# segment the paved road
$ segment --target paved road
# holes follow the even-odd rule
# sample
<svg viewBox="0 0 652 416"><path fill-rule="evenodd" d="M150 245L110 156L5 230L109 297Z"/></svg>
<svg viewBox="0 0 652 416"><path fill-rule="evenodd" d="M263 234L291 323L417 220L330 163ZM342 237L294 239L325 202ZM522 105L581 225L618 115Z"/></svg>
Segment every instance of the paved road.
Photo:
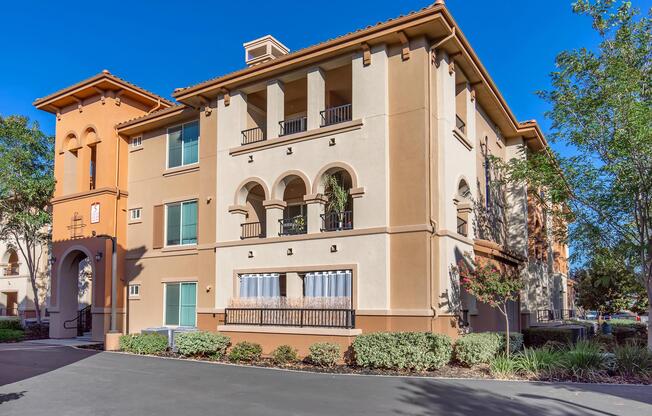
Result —
<svg viewBox="0 0 652 416"><path fill-rule="evenodd" d="M252 368L85 351L67 347L48 347L24 344L0 345L0 416L76 415L239 415L438 415L455 416L478 415L482 416L611 415L652 415L652 387L529 383L461 380L327 375Z"/></svg>

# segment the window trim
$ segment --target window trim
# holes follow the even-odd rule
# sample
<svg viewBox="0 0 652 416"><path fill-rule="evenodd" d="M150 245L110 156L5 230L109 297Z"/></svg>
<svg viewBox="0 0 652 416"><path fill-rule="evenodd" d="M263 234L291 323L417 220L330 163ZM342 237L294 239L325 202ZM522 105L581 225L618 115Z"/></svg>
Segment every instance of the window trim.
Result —
<svg viewBox="0 0 652 416"><path fill-rule="evenodd" d="M198 199L190 199L186 200L164 203L164 248L195 246L198 244L198 234L199 212L199 206ZM190 202L195 202L197 209L197 222L195 239L195 243L191 243L183 244L182 240L183 220L183 204ZM181 205L180 214L180 232L179 239L180 243L173 245L168 244L168 207L171 205Z"/></svg>
<svg viewBox="0 0 652 416"><path fill-rule="evenodd" d="M139 298L140 296L140 286L142 286L138 283L134 284L129 284L128 287L128 297L131 298ZM132 288L136 288L135 293L132 293Z"/></svg>
<svg viewBox="0 0 652 416"><path fill-rule="evenodd" d="M141 148L142 146L142 135L137 135L139 136L134 136L130 138L130 147L133 149ZM138 140L138 144L135 144L137 140Z"/></svg>
<svg viewBox="0 0 652 416"><path fill-rule="evenodd" d="M175 328L182 327L181 322L181 284L195 284L195 312L194 327L197 327L197 317L198 286L198 281L192 281L184 280L182 281L169 281L163 282L163 297L162 320L162 326L170 328ZM179 284L179 314L178 325L170 325L166 324L166 310L167 306L166 302L167 296L167 287L171 284Z"/></svg>
<svg viewBox="0 0 652 416"><path fill-rule="evenodd" d="M201 139L200 124L200 120L194 120L172 125L166 128L166 146L165 150L166 158L166 165L165 163L166 170L170 170L179 169L185 167L197 165L199 164L200 145ZM183 143L183 134L184 126L193 123L197 123L198 127L197 150L197 162L186 164L183 163L184 155L184 149L182 144L181 151L181 164L177 166L171 167L169 164L169 142L170 130L175 128L181 126L182 141Z"/></svg>
<svg viewBox="0 0 652 416"><path fill-rule="evenodd" d="M129 209L129 222L141 222L142 220L142 207L134 207ZM134 218L133 213L137 211L139 213L137 218Z"/></svg>

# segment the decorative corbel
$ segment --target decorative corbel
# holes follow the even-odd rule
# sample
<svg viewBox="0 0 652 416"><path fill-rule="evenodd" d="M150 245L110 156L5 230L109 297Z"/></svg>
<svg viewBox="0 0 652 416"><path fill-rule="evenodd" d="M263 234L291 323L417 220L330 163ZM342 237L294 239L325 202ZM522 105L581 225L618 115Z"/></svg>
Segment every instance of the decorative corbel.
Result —
<svg viewBox="0 0 652 416"><path fill-rule="evenodd" d="M470 96L471 102L475 102L476 96L476 92L475 88L471 88Z"/></svg>
<svg viewBox="0 0 652 416"><path fill-rule="evenodd" d="M212 110L210 106L210 100L205 97L200 95L199 97L201 105L204 107L203 109L205 116L209 116L211 114Z"/></svg>
<svg viewBox="0 0 652 416"><path fill-rule="evenodd" d="M121 96L123 95L124 91L125 90L120 90L116 92L115 97L115 102L116 106L120 106L121 104Z"/></svg>
<svg viewBox="0 0 652 416"><path fill-rule="evenodd" d="M449 75L453 75L453 74L455 71L455 62L453 61L451 61L448 66Z"/></svg>
<svg viewBox="0 0 652 416"><path fill-rule="evenodd" d="M397 34L402 45L402 50L401 54L402 58L403 61L408 60L410 57L410 49L409 40L405 33L402 31L398 31Z"/></svg>
<svg viewBox="0 0 652 416"><path fill-rule="evenodd" d="M83 100L73 95L70 97L73 98L77 103L77 107L79 112L81 113L83 110Z"/></svg>
<svg viewBox="0 0 652 416"><path fill-rule="evenodd" d="M223 95L224 104L225 106L229 106L230 104L230 92L229 90L225 88L221 88L220 91Z"/></svg>
<svg viewBox="0 0 652 416"><path fill-rule="evenodd" d="M363 53L363 66L369 66L371 63L371 53L369 45L366 43L362 43L361 46Z"/></svg>
<svg viewBox="0 0 652 416"><path fill-rule="evenodd" d="M56 113L56 117L57 121L60 121L61 119L61 108L56 106L52 105L52 107L55 111Z"/></svg>
<svg viewBox="0 0 652 416"><path fill-rule="evenodd" d="M95 90L100 94L101 100L101 104L104 105L106 101L106 94L105 90L103 90L97 87L94 87Z"/></svg>

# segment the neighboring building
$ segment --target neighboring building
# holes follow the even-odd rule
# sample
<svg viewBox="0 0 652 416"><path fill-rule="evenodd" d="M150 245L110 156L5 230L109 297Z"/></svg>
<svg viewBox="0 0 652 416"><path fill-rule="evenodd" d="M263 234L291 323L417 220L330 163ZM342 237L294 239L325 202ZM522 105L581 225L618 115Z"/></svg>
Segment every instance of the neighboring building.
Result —
<svg viewBox="0 0 652 416"><path fill-rule="evenodd" d="M512 265L533 263L523 301L512 304L512 329L535 322L538 308L552 309L554 302L540 302L549 292L529 293L557 272L565 275L565 254L555 257L563 267L545 263L530 248L534 210L529 206L526 186L499 187L488 154L508 160L548 146L536 122L518 122L448 11L439 3L419 11L291 53L271 35L245 44L247 68L174 92L177 105L105 72L35 102L36 107L57 114L55 173L52 314L51 335L58 338L75 335L61 324L76 314L73 277L81 258L90 257L93 270L93 337L100 340L108 330L112 300L117 313L116 331L137 332L147 327L192 326L262 343L266 351L279 344L292 343L304 351L309 344L323 339L347 345L358 333L375 331L433 331L456 335L462 322L477 330L502 328L501 316L459 291L454 268L467 252ZM98 235L117 236L117 295L111 296L111 245ZM544 233L546 244L553 246L550 234ZM346 191L337 205L335 193Z"/></svg>
<svg viewBox="0 0 652 416"><path fill-rule="evenodd" d="M0 316L18 317L23 320L37 317L34 299L34 294L26 261L19 247L0 240ZM49 273L47 247L42 247L36 251L38 268L36 281L39 294L41 316L45 318L49 291Z"/></svg>

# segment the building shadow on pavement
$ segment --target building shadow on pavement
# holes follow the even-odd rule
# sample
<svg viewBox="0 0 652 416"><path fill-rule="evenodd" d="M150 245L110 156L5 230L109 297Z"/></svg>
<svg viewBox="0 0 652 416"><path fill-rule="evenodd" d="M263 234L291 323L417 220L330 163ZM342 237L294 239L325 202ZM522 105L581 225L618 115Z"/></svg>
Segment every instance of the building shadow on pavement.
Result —
<svg viewBox="0 0 652 416"><path fill-rule="evenodd" d="M2 386L37 376L80 361L99 353L101 351L79 349L70 347L54 347L48 346L36 347L17 343L10 348L0 349L0 386Z"/></svg>
<svg viewBox="0 0 652 416"><path fill-rule="evenodd" d="M395 410L396 414L413 416L420 415L435 415L458 416L476 415L487 416L566 416L571 414L575 416L596 415L611 416L612 414L597 409L579 405L550 397L536 396L536 403L532 403L534 398L519 396L513 398L480 388L471 388L459 383L441 382L434 380L422 380L409 380L401 387L403 391L399 400L409 408L417 407L421 410L411 412L400 409Z"/></svg>
<svg viewBox="0 0 652 416"><path fill-rule="evenodd" d="M572 384L568 383L557 385L544 384L542 382L541 385L571 392L591 392L603 395L608 395L627 400L636 401L646 404L652 405L652 385L629 385L607 384L597 384L582 383Z"/></svg>

